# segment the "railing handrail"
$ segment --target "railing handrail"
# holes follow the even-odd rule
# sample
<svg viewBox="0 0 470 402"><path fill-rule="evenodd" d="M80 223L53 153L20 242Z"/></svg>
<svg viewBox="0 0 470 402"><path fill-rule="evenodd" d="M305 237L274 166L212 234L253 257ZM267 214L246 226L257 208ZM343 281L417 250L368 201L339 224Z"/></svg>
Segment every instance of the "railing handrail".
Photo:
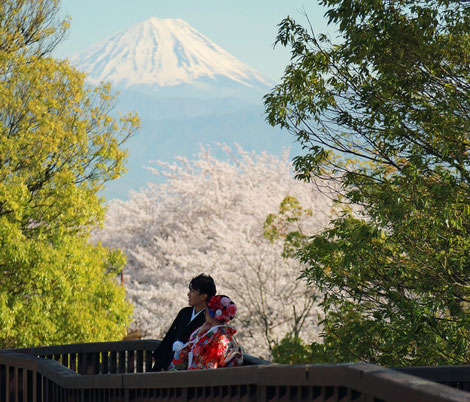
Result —
<svg viewBox="0 0 470 402"><path fill-rule="evenodd" d="M138 351L154 351L162 341L158 340L145 339L147 340L132 340L105 342L82 343L59 345L41 346L25 348L9 349L3 349L6 351L10 351L18 353L22 353L34 356L50 356L64 354L70 354L110 352L119 352L131 350ZM265 360L257 357L245 354L244 357L245 365L251 365L270 364L271 362Z"/></svg>
<svg viewBox="0 0 470 402"><path fill-rule="evenodd" d="M161 341L159 340L127 340L123 341L102 342L80 343L59 345L41 346L24 348L6 349L3 350L33 355L49 355L65 353L77 353L109 351L136 350L153 350L157 348Z"/></svg>
<svg viewBox="0 0 470 402"><path fill-rule="evenodd" d="M329 365L265 365L229 368L214 370L198 370L192 371L130 374L80 375L54 361L10 351L0 351L0 364L35 371L65 389L101 389L105 388L122 389L188 388L192 387L211 386L254 385L266 387L295 386L346 387L384 400L417 401L469 401L469 393L400 372L366 363L352 363Z"/></svg>
<svg viewBox="0 0 470 402"><path fill-rule="evenodd" d="M83 376L53 360L40 358L33 356L6 350L0 350L0 363L8 366L12 366L16 368L33 371L41 374L61 386L66 387L70 386L68 379L73 378L77 379Z"/></svg>
<svg viewBox="0 0 470 402"><path fill-rule="evenodd" d="M392 369L403 373L427 379L433 381L442 383L459 382L465 381L470 382L470 365L456 365L454 366L425 366L403 367L393 367Z"/></svg>

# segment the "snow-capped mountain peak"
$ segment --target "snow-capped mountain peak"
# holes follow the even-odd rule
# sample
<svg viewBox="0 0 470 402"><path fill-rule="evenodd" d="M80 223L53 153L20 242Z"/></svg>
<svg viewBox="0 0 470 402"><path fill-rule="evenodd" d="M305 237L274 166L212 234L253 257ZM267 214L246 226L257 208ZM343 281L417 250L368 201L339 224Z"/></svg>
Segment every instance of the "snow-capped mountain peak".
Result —
<svg viewBox="0 0 470 402"><path fill-rule="evenodd" d="M195 85L202 82L222 80L234 82L246 87L265 88L273 84L246 64L237 59L181 19L164 19L153 17L136 24L127 29L91 46L83 52L73 55L69 61L87 74L89 80L93 82L108 81L117 87L124 88L136 86L149 86L153 88L171 87L183 84Z"/></svg>

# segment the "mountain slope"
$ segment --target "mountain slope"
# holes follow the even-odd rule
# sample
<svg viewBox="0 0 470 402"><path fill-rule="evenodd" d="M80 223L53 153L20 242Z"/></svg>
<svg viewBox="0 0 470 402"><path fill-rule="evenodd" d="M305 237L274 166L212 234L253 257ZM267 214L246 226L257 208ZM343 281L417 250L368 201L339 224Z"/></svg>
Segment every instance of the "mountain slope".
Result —
<svg viewBox="0 0 470 402"><path fill-rule="evenodd" d="M192 86L204 92L214 86L238 86L265 91L272 83L250 67L237 59L181 19L163 19L152 17L110 37L73 56L71 62L87 74L89 80L93 83L108 81L118 88L141 87L147 89L160 90L167 87L174 87L183 85ZM168 96L168 91L164 93Z"/></svg>
<svg viewBox="0 0 470 402"><path fill-rule="evenodd" d="M131 189L138 190L149 182L160 182L164 179L153 175L143 166L149 166L149 160L169 161L179 154L190 159L204 146L219 142L231 145L236 142L247 150L264 151L280 153L284 147L292 145L292 137L266 123L263 116L262 96L274 85L253 69L232 56L181 19L166 19L150 18L114 35L78 54L72 56L71 61L78 69L85 72L90 83L95 84L101 81L110 81L114 89L120 90L117 107L121 112L136 111L143 122L139 133L128 141L129 158L126 165L128 172L120 178L109 183L102 194L108 199L115 198L126 199Z"/></svg>
<svg viewBox="0 0 470 402"><path fill-rule="evenodd" d="M293 154L297 155L302 153L301 147L295 142L295 138L284 131L270 126L262 119L263 108L245 104L245 107L232 112L216 114L194 116L183 118L158 119L154 120L148 115L143 119L142 128L139 134L129 140L125 146L129 151L129 157L126 166L129 172L118 179L107 183L104 194L107 199L113 198L128 199L128 193L130 189L139 190L149 183L161 183L166 179L162 176L157 176L151 173L146 167L158 167L150 161L160 160L170 162L177 156L184 156L190 160L194 159L199 152L201 145L211 147L213 156L218 158L226 156L215 144L219 142L233 147L235 142L248 151L267 152L279 155L287 148L291 148Z"/></svg>

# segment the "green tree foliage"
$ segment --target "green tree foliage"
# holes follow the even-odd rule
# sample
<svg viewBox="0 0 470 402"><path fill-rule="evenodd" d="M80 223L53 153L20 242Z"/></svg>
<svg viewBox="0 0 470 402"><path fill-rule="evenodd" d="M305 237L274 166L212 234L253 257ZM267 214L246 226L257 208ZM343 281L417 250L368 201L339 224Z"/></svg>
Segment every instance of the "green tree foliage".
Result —
<svg viewBox="0 0 470 402"><path fill-rule="evenodd" d="M282 255L285 258L293 257L297 249L304 244L308 237L304 232L305 231L302 227L302 218L312 216L313 214L312 210L303 208L296 197L292 196L286 196L281 202L279 210L279 214L269 214L263 226L264 234L265 238L273 242L277 239L283 239L284 243Z"/></svg>
<svg viewBox="0 0 470 402"><path fill-rule="evenodd" d="M88 233L104 219L103 200L96 194L106 181L119 176L124 170L123 164L126 153L119 147L139 125L138 118L129 114L118 121L110 116L114 99L106 85L96 88L87 88L84 83L84 76L65 62L47 56L63 36L68 22L56 20L59 0L4 0L0 6L0 347L14 347L56 343L120 339L127 328L131 310L123 289L114 279L124 263L122 252L91 245Z"/></svg>
<svg viewBox="0 0 470 402"><path fill-rule="evenodd" d="M285 336L279 344L273 347L273 362L281 364L306 364L312 362L312 358L311 354L310 349L300 338L290 335Z"/></svg>
<svg viewBox="0 0 470 402"><path fill-rule="evenodd" d="M317 36L288 17L281 23L277 42L292 49L292 57L281 83L264 98L269 123L283 127L294 133L308 152L294 159L299 179L309 180L316 176L335 181L341 190L337 199L356 206L346 209L322 234L313 236L307 244L299 249L298 256L309 267L302 273L305 279L316 284L324 293L324 345L314 345L316 353L340 361L363 360L388 365L455 364L470 363L470 189L470 59L470 9L465 2L440 0L398 1L323 0L329 21L339 27L339 38L334 44L324 35Z"/></svg>

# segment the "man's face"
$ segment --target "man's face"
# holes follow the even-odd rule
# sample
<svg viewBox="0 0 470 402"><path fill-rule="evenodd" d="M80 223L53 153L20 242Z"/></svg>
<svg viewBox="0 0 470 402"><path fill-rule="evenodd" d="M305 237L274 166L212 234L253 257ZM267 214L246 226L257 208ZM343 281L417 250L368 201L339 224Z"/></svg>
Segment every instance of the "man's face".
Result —
<svg viewBox="0 0 470 402"><path fill-rule="evenodd" d="M193 307L204 305L205 306L207 296L206 294L202 294L197 290L193 289L190 287L187 295L188 297L188 304Z"/></svg>

